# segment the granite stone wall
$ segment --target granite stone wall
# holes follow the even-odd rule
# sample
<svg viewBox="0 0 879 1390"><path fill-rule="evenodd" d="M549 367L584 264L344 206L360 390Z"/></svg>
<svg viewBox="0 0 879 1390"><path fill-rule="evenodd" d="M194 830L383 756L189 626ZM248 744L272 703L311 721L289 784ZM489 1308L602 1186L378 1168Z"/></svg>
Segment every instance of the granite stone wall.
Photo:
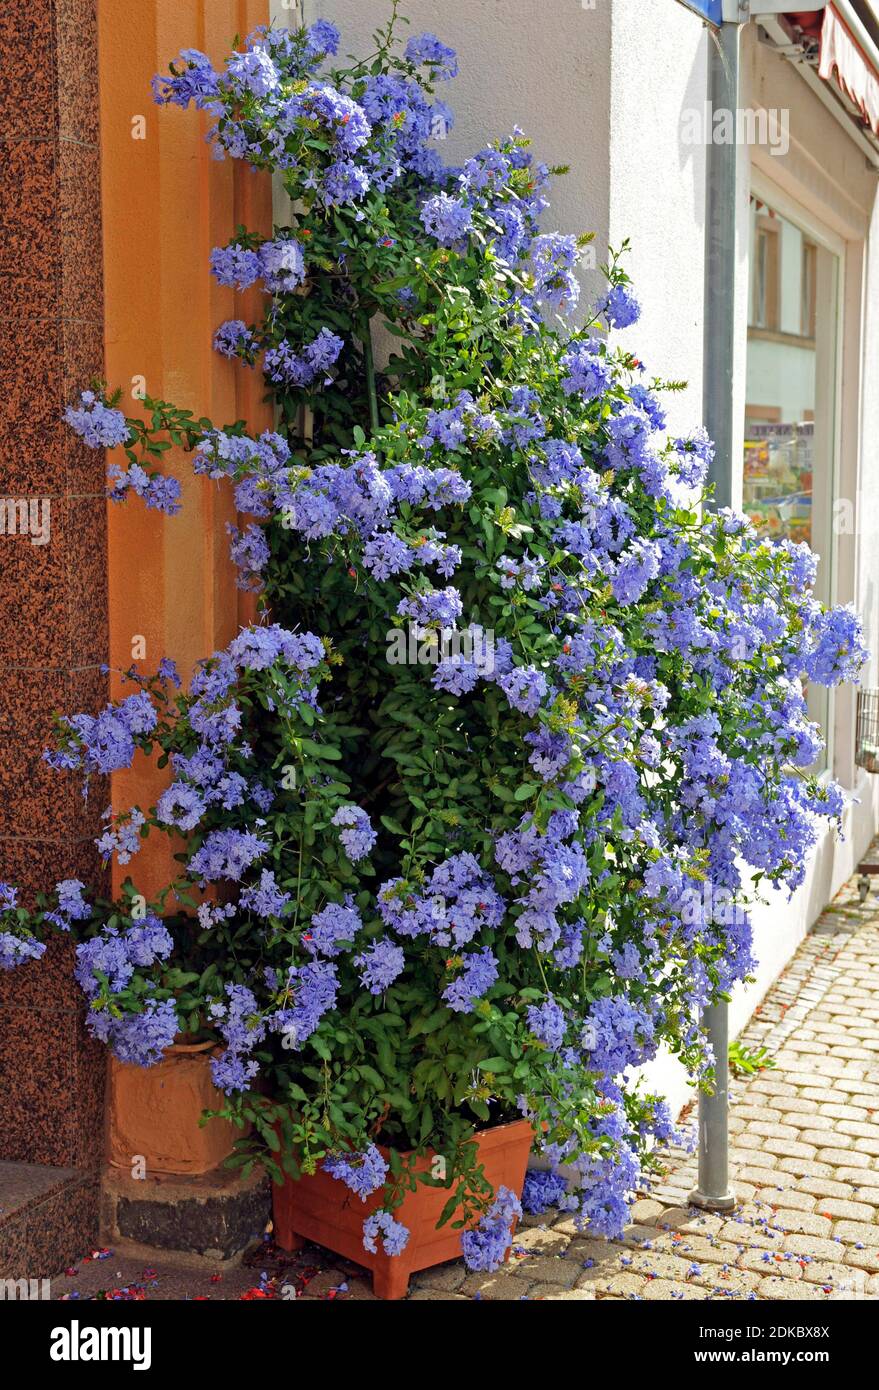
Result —
<svg viewBox="0 0 879 1390"><path fill-rule="evenodd" d="M19 885L25 898L67 876L98 883L102 871L92 842L110 790L94 784L88 800L41 760L55 710L96 710L107 695L107 552L103 454L84 448L60 420L64 406L84 381L103 374L103 296L96 0L0 0L0 371L0 503L13 501L0 516L0 878ZM60 943L42 960L0 977L0 1160L96 1168L102 1155L104 1056L85 1034L81 994L72 979L70 950Z"/></svg>

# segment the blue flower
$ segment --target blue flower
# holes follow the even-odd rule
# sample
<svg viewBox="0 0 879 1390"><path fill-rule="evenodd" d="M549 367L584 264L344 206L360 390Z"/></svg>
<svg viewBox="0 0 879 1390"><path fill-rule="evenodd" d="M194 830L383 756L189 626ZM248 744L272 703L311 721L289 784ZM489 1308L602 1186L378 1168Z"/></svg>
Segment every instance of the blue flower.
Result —
<svg viewBox="0 0 879 1390"><path fill-rule="evenodd" d="M388 1165L377 1147L373 1143L362 1153L345 1153L329 1156L323 1160L323 1169L333 1177L342 1182L363 1201L370 1195L384 1185L389 1171Z"/></svg>
<svg viewBox="0 0 879 1390"><path fill-rule="evenodd" d="M526 1015L528 1027L537 1039L550 1051L558 1051L563 1045L567 1029L567 1025L564 1013L556 1001L551 996L541 1005L532 1005L527 1008Z"/></svg>
<svg viewBox="0 0 879 1390"><path fill-rule="evenodd" d="M340 840L348 856L353 862L357 862L369 854L377 840L377 834L372 827L369 817L361 808L354 806L346 806L338 809L330 822L340 830Z"/></svg>
<svg viewBox="0 0 879 1390"><path fill-rule="evenodd" d="M350 948L362 926L360 915L349 893L342 904L330 903L312 917L310 926L303 938L304 944L312 954L319 953L332 958L338 955L345 948Z"/></svg>
<svg viewBox="0 0 879 1390"><path fill-rule="evenodd" d="M610 326L623 329L637 322L641 314L641 307L631 290L625 284L619 284L612 287L604 301L601 310L605 315Z"/></svg>
<svg viewBox="0 0 879 1390"><path fill-rule="evenodd" d="M292 900L290 893L283 892L279 889L274 874L265 868L261 873L259 884L244 889L241 894L239 905L265 919L282 917L286 912Z"/></svg>
<svg viewBox="0 0 879 1390"><path fill-rule="evenodd" d="M499 970L497 961L490 949L486 947L482 951L467 953L462 956L463 972L443 990L442 996L450 1010L455 1012L472 1013L478 999L485 995L498 978Z"/></svg>
<svg viewBox="0 0 879 1390"><path fill-rule="evenodd" d="M364 952L354 958L354 962L360 969L360 978L363 985L373 995L381 994L398 978L405 966L405 952L388 939L382 939L370 943Z"/></svg>
<svg viewBox="0 0 879 1390"><path fill-rule="evenodd" d="M437 80L446 80L456 77L458 73L458 64L455 51L444 44L432 33L427 32L417 36L413 36L408 40L405 51L406 59L415 64L429 64L431 69L431 77Z"/></svg>
<svg viewBox="0 0 879 1390"><path fill-rule="evenodd" d="M398 1222L387 1212L379 1211L367 1218L363 1225L363 1245L366 1252L377 1254L377 1239L381 1237L383 1252L390 1257L399 1256L407 1246L411 1233L402 1223Z"/></svg>
<svg viewBox="0 0 879 1390"><path fill-rule="evenodd" d="M127 443L130 431L124 413L108 406L91 391L83 391L80 396L81 408L70 406L64 411L64 419L90 448L111 448Z"/></svg>
<svg viewBox="0 0 879 1390"><path fill-rule="evenodd" d="M522 1208L516 1196L508 1188L500 1186L494 1201L475 1229L463 1231L461 1238L462 1253L466 1265L471 1271L494 1272L503 1264L512 1242L512 1228L514 1221L522 1216Z"/></svg>
<svg viewBox="0 0 879 1390"><path fill-rule="evenodd" d="M473 220L472 210L466 203L443 192L435 195L426 201L420 213L422 223L426 231L444 246L452 247L461 242L471 229Z"/></svg>

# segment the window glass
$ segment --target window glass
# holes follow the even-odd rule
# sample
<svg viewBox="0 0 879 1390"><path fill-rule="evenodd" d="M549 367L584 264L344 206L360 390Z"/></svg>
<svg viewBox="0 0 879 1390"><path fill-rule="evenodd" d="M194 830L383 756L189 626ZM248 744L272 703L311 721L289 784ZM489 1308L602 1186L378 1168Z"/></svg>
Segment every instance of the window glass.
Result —
<svg viewBox="0 0 879 1390"><path fill-rule="evenodd" d="M765 202L752 196L750 211L751 257L747 367L743 509L758 530L767 537L806 541L819 556L816 596L829 603L832 593L832 511L835 462L837 353L840 268L838 257ZM816 687L808 691L810 713L828 736L830 692Z"/></svg>

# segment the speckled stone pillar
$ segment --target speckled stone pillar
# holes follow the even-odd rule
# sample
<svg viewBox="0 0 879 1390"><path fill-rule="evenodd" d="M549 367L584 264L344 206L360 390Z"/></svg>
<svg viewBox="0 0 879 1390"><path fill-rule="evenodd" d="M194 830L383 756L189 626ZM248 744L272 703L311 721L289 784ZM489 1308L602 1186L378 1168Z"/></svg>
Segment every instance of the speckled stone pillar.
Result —
<svg viewBox="0 0 879 1390"><path fill-rule="evenodd" d="M22 507L15 507L16 526L0 525L0 877L19 886L25 899L67 876L99 884L102 870L92 841L110 792L96 785L86 803L72 782L49 769L41 758L56 710L94 710L106 699L107 619L107 552L103 454L83 448L61 421L64 405L91 377L103 375L103 301L96 0L0 0L0 290L4 307L0 327L0 500L28 503L27 513L42 523L21 534ZM0 977L0 1160L96 1170L101 1157L104 1077L102 1050L85 1035L81 995L72 978L70 950L62 942L43 959ZM82 1185L85 1205L75 1215L83 1241L95 1238L96 1191Z"/></svg>

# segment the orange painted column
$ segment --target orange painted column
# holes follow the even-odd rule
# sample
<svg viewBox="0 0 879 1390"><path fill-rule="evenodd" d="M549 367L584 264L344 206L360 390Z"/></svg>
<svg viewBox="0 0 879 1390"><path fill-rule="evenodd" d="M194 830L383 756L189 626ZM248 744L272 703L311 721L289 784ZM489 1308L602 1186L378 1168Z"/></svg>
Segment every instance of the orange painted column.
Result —
<svg viewBox="0 0 879 1390"><path fill-rule="evenodd" d="M234 160L215 161L204 138L211 121L205 113L155 105L149 85L154 72L164 72L183 47L201 49L218 65L231 49L233 39L268 21L268 0L151 0L133 5L121 0L103 0L99 6L102 191L105 277L106 377L111 390L121 385L125 413L139 414L139 392L170 401L222 427L244 418L252 432L271 426L261 375L212 351L213 331L226 318L258 319L261 312L259 291L240 296L217 285L209 271L210 250L231 240L239 223L267 235L271 230L271 180ZM175 518L148 511L137 498L109 506L110 665L123 670L145 649L139 668L154 672L162 656L174 659L186 681L195 663L231 640L248 611L235 585L234 568L228 556L227 522L236 520L230 487L193 475L187 456L168 452L164 464L183 484L183 508ZM113 800L116 810L153 804L166 779L142 763L114 778ZM129 868L139 890L149 897L166 883L172 868L169 843L154 834ZM118 677L114 677L113 696L123 693ZM117 874L116 889L129 870Z"/></svg>

